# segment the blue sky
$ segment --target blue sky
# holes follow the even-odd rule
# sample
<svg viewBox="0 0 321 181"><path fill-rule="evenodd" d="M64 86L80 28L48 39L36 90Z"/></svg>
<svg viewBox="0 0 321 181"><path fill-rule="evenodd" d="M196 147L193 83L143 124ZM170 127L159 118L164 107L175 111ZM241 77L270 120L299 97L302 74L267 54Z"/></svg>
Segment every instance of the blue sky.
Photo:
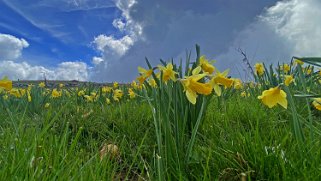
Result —
<svg viewBox="0 0 321 181"><path fill-rule="evenodd" d="M115 29L111 24L113 20L119 13L112 2L107 2L96 7L88 7L92 9L84 9L87 7L79 7L75 4L68 7L68 4L52 3L47 4L43 1L22 1L16 0L4 1L0 1L0 12L1 10L0 23L1 33L9 34L26 39L31 46L24 50L23 57L20 57L36 63L44 60L38 60L39 59L51 60L43 63L47 65L54 65L60 61L65 60L82 60L89 62L93 56L97 54L90 44L94 37L100 34L105 33L109 34L115 32ZM58 6L60 6L67 6L64 8Z"/></svg>
<svg viewBox="0 0 321 181"><path fill-rule="evenodd" d="M248 54L252 61L263 61L269 63L289 60L294 54L302 56L309 55L316 56L321 46L319 42L321 28L319 24L321 3L317 0L285 0L281 1L273 0L260 1L246 0L209 0L197 1L189 0L185 1L132 0L0 0L0 76L7 75L13 79L42 79L44 73L50 79L71 79L100 81L114 81L127 82L134 79L137 74L137 66L144 66L144 58L147 57L156 65L159 59L177 59L184 58L186 49L194 51L194 47L196 43L200 44L203 54L210 58L219 60L216 65L219 69L231 68L231 74L247 79L246 72L241 62L242 57L235 49L241 48Z"/></svg>

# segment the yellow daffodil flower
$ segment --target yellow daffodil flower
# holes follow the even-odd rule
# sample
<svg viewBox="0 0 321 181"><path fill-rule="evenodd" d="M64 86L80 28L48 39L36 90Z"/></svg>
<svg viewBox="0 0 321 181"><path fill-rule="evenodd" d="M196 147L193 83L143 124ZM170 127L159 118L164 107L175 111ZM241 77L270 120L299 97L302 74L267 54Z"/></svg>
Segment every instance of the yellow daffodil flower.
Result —
<svg viewBox="0 0 321 181"><path fill-rule="evenodd" d="M246 93L246 91L242 91L241 93L241 97L249 97L250 95L250 93Z"/></svg>
<svg viewBox="0 0 321 181"><path fill-rule="evenodd" d="M134 99L136 96L135 92L130 88L128 90L128 94L130 97L130 99Z"/></svg>
<svg viewBox="0 0 321 181"><path fill-rule="evenodd" d="M157 86L157 84L155 80L154 79L150 79L148 82L150 86L156 88Z"/></svg>
<svg viewBox="0 0 321 181"><path fill-rule="evenodd" d="M136 79L138 80L140 84L143 84L146 79L151 76L153 71L152 69L148 70L145 69L139 66L138 69L139 74L140 72L140 76Z"/></svg>
<svg viewBox="0 0 321 181"><path fill-rule="evenodd" d="M290 70L290 66L288 64L284 64L280 66L280 70L284 72L286 75Z"/></svg>
<svg viewBox="0 0 321 181"><path fill-rule="evenodd" d="M113 88L117 89L119 87L119 83L118 82L114 82L113 84Z"/></svg>
<svg viewBox="0 0 321 181"><path fill-rule="evenodd" d="M198 81L208 75L206 73L200 74L198 73L202 70L201 69L199 66L192 71L192 75L180 80L184 88L184 90L186 93L187 99L193 104L197 103L196 102L197 94L209 95L212 91L212 88L210 84L208 83L204 83L198 82Z"/></svg>
<svg viewBox="0 0 321 181"><path fill-rule="evenodd" d="M157 79L160 79L161 73L162 72L158 72L155 74Z"/></svg>
<svg viewBox="0 0 321 181"><path fill-rule="evenodd" d="M163 77L162 77L164 82L167 83L167 81L171 79L171 80L176 81L176 79L175 75L178 74L177 72L173 71L173 67L172 63L169 63L165 66L167 67L161 66L163 65L158 65L158 67L163 73Z"/></svg>
<svg viewBox="0 0 321 181"><path fill-rule="evenodd" d="M33 89L31 88L35 86L33 84L29 84L27 90L30 91Z"/></svg>
<svg viewBox="0 0 321 181"><path fill-rule="evenodd" d="M226 77L229 71L230 70L225 70L225 71L221 73L222 72L217 71L216 73L210 81L210 83L215 92L218 96L221 96L221 89L220 85L224 85L226 87L230 87L232 86L234 81L231 79Z"/></svg>
<svg viewBox="0 0 321 181"><path fill-rule="evenodd" d="M80 97L84 95L85 95L85 91L83 90L81 90L76 94Z"/></svg>
<svg viewBox="0 0 321 181"><path fill-rule="evenodd" d="M42 82L38 84L38 87L43 88L45 87L45 83L43 82Z"/></svg>
<svg viewBox="0 0 321 181"><path fill-rule="evenodd" d="M94 97L96 97L97 93L95 92L91 92L91 95Z"/></svg>
<svg viewBox="0 0 321 181"><path fill-rule="evenodd" d="M97 101L99 97L99 93L98 95L97 92L91 92L90 95L94 101Z"/></svg>
<svg viewBox="0 0 321 181"><path fill-rule="evenodd" d="M147 77L147 78L152 75L153 70L151 69L148 70L143 68L139 66L138 68L138 72L145 77Z"/></svg>
<svg viewBox="0 0 321 181"><path fill-rule="evenodd" d="M19 89L14 88L9 91L10 95L12 95L18 98L19 98L23 95L21 95L21 91L19 91ZM22 90L24 90L23 88Z"/></svg>
<svg viewBox="0 0 321 181"><path fill-rule="evenodd" d="M234 88L234 89L238 89L236 90L243 88L243 85L241 79L237 79L239 78L235 79L231 79L233 80Z"/></svg>
<svg viewBox="0 0 321 181"><path fill-rule="evenodd" d="M140 84L140 86L139 84L137 88L140 90L145 89L145 85L144 84Z"/></svg>
<svg viewBox="0 0 321 181"><path fill-rule="evenodd" d="M131 86L132 88L137 89L138 87L138 86L135 80L133 80L131 84Z"/></svg>
<svg viewBox="0 0 321 181"><path fill-rule="evenodd" d="M263 103L264 104L271 108L278 104L282 106L283 108L287 109L287 104L286 93L277 86L278 87L271 88L268 90L264 90L261 96L258 96L258 99L261 99Z"/></svg>
<svg viewBox="0 0 321 181"><path fill-rule="evenodd" d="M19 89L19 91L22 97L23 96L26 94L26 89ZM30 91L30 90L29 89L29 91Z"/></svg>
<svg viewBox="0 0 321 181"><path fill-rule="evenodd" d="M288 86L294 81L293 75L286 75L285 78L284 83L287 87Z"/></svg>
<svg viewBox="0 0 321 181"><path fill-rule="evenodd" d="M62 92L57 90L56 87L54 90L53 88L51 95L53 98L57 98L61 96L62 94Z"/></svg>
<svg viewBox="0 0 321 181"><path fill-rule="evenodd" d="M314 98L314 101L312 103L315 108L320 111L321 111L321 98Z"/></svg>
<svg viewBox="0 0 321 181"><path fill-rule="evenodd" d="M304 63L304 62L298 59L294 59L296 60L294 61L297 66L298 64L302 66Z"/></svg>
<svg viewBox="0 0 321 181"><path fill-rule="evenodd" d="M116 89L115 91L114 89L113 95L113 99L118 102L121 98L122 98L123 94L122 90L118 89Z"/></svg>
<svg viewBox="0 0 321 181"><path fill-rule="evenodd" d="M211 74L215 71L215 67L210 63L209 62L204 55L200 57L200 65L203 71L207 73ZM212 60L211 62L213 62Z"/></svg>
<svg viewBox="0 0 321 181"><path fill-rule="evenodd" d="M309 75L311 74L313 69L311 68L307 68L306 70L306 74Z"/></svg>
<svg viewBox="0 0 321 181"><path fill-rule="evenodd" d="M137 77L137 79L140 85L142 85L147 78L147 77L142 76L144 75L139 75L141 76Z"/></svg>
<svg viewBox="0 0 321 181"><path fill-rule="evenodd" d="M2 89L2 88L6 90L11 90L12 88L12 81L10 80L6 77L5 77L1 80L0 81L0 89Z"/></svg>
<svg viewBox="0 0 321 181"><path fill-rule="evenodd" d="M87 102L93 102L94 98L94 96L86 95L84 95L84 99L85 98Z"/></svg>
<svg viewBox="0 0 321 181"><path fill-rule="evenodd" d="M112 87L104 86L102 88L102 92L105 93L110 93L112 91Z"/></svg>
<svg viewBox="0 0 321 181"><path fill-rule="evenodd" d="M264 70L265 71L263 63L256 63L255 66L256 74L260 76L264 74Z"/></svg>

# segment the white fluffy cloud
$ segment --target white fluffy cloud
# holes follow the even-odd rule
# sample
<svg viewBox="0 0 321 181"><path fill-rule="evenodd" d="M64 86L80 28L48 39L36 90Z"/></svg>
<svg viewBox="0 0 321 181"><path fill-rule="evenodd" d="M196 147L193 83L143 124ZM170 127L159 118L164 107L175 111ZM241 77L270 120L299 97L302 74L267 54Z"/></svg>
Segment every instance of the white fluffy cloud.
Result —
<svg viewBox="0 0 321 181"><path fill-rule="evenodd" d="M99 66L95 66L92 70L91 79L97 81L112 81L112 76L108 76L108 79L106 79L106 72L111 70L114 65L119 63L119 60L128 54L128 52L139 40L143 40L143 26L141 22L136 21L131 17L131 13L132 9L137 2L134 0L115 0L115 5L121 12L121 16L114 19L112 25L120 32L122 36L108 35L102 34L94 38L93 44L96 50L100 51L101 57L93 57L93 64L95 65L99 64Z"/></svg>
<svg viewBox="0 0 321 181"><path fill-rule="evenodd" d="M97 65L104 61L101 57L93 57L92 62L94 65Z"/></svg>
<svg viewBox="0 0 321 181"><path fill-rule="evenodd" d="M141 24L133 20L130 14L132 7L136 4L136 0L116 0L115 3L116 7L122 12L120 18L115 18L112 23L113 26L121 32L125 34L125 35L119 38L116 38L112 35L106 35L102 34L94 38L93 44L95 45L96 49L100 51L103 57L107 58L108 56L109 61L113 61L110 57L117 59L123 56L134 44L141 37L143 28Z"/></svg>
<svg viewBox="0 0 321 181"><path fill-rule="evenodd" d="M118 18L116 19L114 19L112 25L116 28L122 32L124 31L126 24L121 20L123 19Z"/></svg>
<svg viewBox="0 0 321 181"><path fill-rule="evenodd" d="M32 66L25 62L19 63L18 63L11 61L1 61L0 64L0 77L4 76L8 76L9 78L14 80L21 79L28 79L32 80L43 79L43 73L48 74L52 74L54 73L41 66Z"/></svg>
<svg viewBox="0 0 321 181"><path fill-rule="evenodd" d="M317 0L294 0L290 1L285 1L279 2L274 6L268 9L265 15L261 16L260 20L270 26L273 31L283 39L289 43L287 44L293 48L291 53L306 56L310 56L321 55L321 26L320 22L321 16L321 1Z"/></svg>
<svg viewBox="0 0 321 181"><path fill-rule="evenodd" d="M47 79L56 80L82 80L80 81L88 80L89 75L88 74L89 69L86 63L79 61L73 62L69 61L60 63L55 67L51 68L47 68L43 66L39 65L31 65L26 62L15 62L15 60L21 56L23 49L29 46L28 42L22 38L20 39L11 35L4 34L0 34L0 77L7 76L13 80L21 79L28 80L34 80L43 79L45 74Z"/></svg>
<svg viewBox="0 0 321 181"><path fill-rule="evenodd" d="M29 44L26 40L22 38L20 39L15 37L11 35L5 34L0 34L0 60L5 59L11 59L9 60L15 59L21 56L21 53L23 49L29 46Z"/></svg>
<svg viewBox="0 0 321 181"><path fill-rule="evenodd" d="M321 26L320 22L321 16L321 1L317 0L307 0L303 1L299 0L284 0L277 3L269 8L257 18L258 19L239 33L230 47L226 52L217 57L218 60L225 60L226 64L221 64L221 67L228 68L229 65L233 65L234 75L238 75L238 70L244 75L241 60L243 56L234 49L241 48L245 51L252 62L263 61L267 63L288 62L292 56L321 56Z"/></svg>
<svg viewBox="0 0 321 181"><path fill-rule="evenodd" d="M113 36L99 35L99 36L95 38L93 42L96 46L97 50L98 50L102 52L107 55L110 55L119 57L124 55L132 45L133 45L134 41L131 37L127 35L119 39L115 39Z"/></svg>
<svg viewBox="0 0 321 181"><path fill-rule="evenodd" d="M88 80L88 68L86 63L82 62L63 62L59 64L58 65L53 71L55 72L55 75L51 75L50 74L49 79L64 80L78 80L83 81Z"/></svg>
<svg viewBox="0 0 321 181"><path fill-rule="evenodd" d="M18 63L11 61L0 61L0 77L4 76L8 76L10 79L15 80L19 79L22 80L43 80L45 75L48 80L79 80L81 81L88 80L88 68L86 64L82 62L64 62L60 63L57 67L49 69L42 66L32 66L26 62Z"/></svg>

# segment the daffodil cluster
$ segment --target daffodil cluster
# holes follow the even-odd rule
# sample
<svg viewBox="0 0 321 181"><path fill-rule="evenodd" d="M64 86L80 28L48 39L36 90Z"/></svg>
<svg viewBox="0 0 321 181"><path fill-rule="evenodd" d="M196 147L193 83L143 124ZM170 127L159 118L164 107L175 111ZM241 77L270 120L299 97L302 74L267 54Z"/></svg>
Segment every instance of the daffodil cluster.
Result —
<svg viewBox="0 0 321 181"><path fill-rule="evenodd" d="M119 103L125 100L132 100L137 98L144 86L140 85L135 81L131 82L131 86L125 85L121 85L117 82L113 82L112 86L106 86L90 88L88 87L68 87L61 83L53 88L47 88L46 82L40 82L37 86L29 84L27 88L17 88L13 87L13 82L6 77L0 80L0 94L3 100L13 99L20 100L24 99L28 102L34 102L34 95L37 97L36 102L38 104L42 104L41 108L42 107L47 109L52 107L48 100L52 102L59 102L60 100L67 99L65 100L76 98L78 101L86 103L93 103L97 102L104 103L108 105L114 103ZM127 94L123 93L127 92Z"/></svg>
<svg viewBox="0 0 321 181"><path fill-rule="evenodd" d="M163 65L159 65L155 68L145 69L141 67L138 67L139 76L137 79L141 85L146 81L148 85L154 88L157 88L157 82L161 82L166 85L170 81L177 84L177 80L183 86L183 90L189 102L195 105L197 100L198 95L210 95L214 91L217 96L221 96L222 92L222 89L232 88L234 86L235 89L241 89L243 86L241 79L237 79L227 78L229 70L225 70L224 72L220 72L213 64L215 62L214 60L210 61L204 56L200 56L198 63L193 68L188 66L188 73L184 76L180 77L180 75L176 65L174 67L173 63L168 63ZM154 76L150 76L153 74L154 72Z"/></svg>

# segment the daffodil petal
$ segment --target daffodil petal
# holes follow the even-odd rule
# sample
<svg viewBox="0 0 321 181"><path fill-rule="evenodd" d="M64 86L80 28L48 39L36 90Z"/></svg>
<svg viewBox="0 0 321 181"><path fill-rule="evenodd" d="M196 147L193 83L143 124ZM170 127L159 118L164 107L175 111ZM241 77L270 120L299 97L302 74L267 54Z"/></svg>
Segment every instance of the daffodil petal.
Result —
<svg viewBox="0 0 321 181"><path fill-rule="evenodd" d="M274 107L277 103L277 101L276 97L264 97L262 100L264 104L268 106L270 108Z"/></svg>
<svg viewBox="0 0 321 181"><path fill-rule="evenodd" d="M142 74L146 73L147 71L147 70L139 66L138 67L138 72Z"/></svg>
<svg viewBox="0 0 321 181"><path fill-rule="evenodd" d="M197 96L196 92L194 92L190 90L186 90L186 94L187 98L189 101L190 102L193 104L196 104L196 100Z"/></svg>
<svg viewBox="0 0 321 181"><path fill-rule="evenodd" d="M288 103L286 98L282 96L282 98L281 96L278 100L278 104L282 106L283 108L287 109L287 105Z"/></svg>
<svg viewBox="0 0 321 181"><path fill-rule="evenodd" d="M212 92L212 88L210 84L209 83L205 83L195 82L193 81L190 86L191 89L196 92L200 94L207 95L208 95Z"/></svg>
<svg viewBox="0 0 321 181"><path fill-rule="evenodd" d="M216 83L213 87L215 92L218 96L221 96L221 87L217 84Z"/></svg>
<svg viewBox="0 0 321 181"><path fill-rule="evenodd" d="M196 74L198 75L194 75L190 76L191 79L195 81L197 81L205 77L206 76L208 75L206 74Z"/></svg>
<svg viewBox="0 0 321 181"><path fill-rule="evenodd" d="M200 73L202 69L201 68L199 65L198 67L197 67L192 71L192 75L196 75L199 74L200 76L199 72Z"/></svg>

